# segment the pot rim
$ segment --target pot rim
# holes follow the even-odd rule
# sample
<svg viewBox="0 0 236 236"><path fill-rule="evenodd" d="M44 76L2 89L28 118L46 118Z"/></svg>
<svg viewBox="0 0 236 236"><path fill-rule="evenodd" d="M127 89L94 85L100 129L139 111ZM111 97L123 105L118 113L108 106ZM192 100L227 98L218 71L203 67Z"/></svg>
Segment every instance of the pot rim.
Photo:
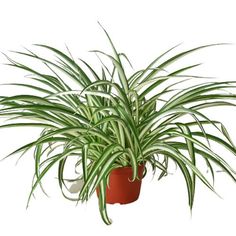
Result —
<svg viewBox="0 0 236 236"><path fill-rule="evenodd" d="M117 175L121 175L127 173L127 174L130 173L128 174L132 173L132 166L126 166L122 167L119 167L112 170L111 173ZM138 173L140 170L141 172L143 168L144 169L146 163L142 163L141 165L141 162L138 166Z"/></svg>

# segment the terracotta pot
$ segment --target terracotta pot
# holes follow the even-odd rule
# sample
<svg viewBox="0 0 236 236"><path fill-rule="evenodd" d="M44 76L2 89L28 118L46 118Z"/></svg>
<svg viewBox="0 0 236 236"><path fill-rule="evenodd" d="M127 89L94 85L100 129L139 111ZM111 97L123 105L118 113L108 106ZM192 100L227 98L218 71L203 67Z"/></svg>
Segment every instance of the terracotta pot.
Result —
<svg viewBox="0 0 236 236"><path fill-rule="evenodd" d="M109 180L109 184L106 189L106 203L111 204L119 203L122 204L127 204L135 201L138 199L140 192L141 184L144 171L145 164L138 166L138 174L139 178L132 182L132 167L123 167L112 170ZM99 189L97 189L97 194L99 197Z"/></svg>

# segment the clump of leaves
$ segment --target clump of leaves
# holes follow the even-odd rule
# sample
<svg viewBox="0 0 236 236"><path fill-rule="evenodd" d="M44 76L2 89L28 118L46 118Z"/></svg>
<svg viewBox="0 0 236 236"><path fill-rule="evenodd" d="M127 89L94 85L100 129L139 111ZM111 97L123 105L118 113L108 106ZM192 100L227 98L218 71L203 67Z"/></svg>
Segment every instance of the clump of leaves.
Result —
<svg viewBox="0 0 236 236"><path fill-rule="evenodd" d="M109 175L112 169L124 166L133 166L133 181L137 178L138 165L144 162L151 165L154 172L159 171L159 179L168 174L168 164L170 159L177 164L185 179L188 192L189 207L192 208L194 200L196 176L209 188L214 191L213 184L197 164L200 159L204 160L214 180L214 165L216 165L235 180L235 170L219 155L211 149L210 143L215 142L235 155L236 151L226 129L221 122L209 118L203 113L204 109L217 106L235 106L233 101L236 97L231 91L235 86L235 81L213 82L209 80L193 85L184 86L188 80L195 80L200 81L201 77L188 75L185 73L201 64L190 65L170 72L166 68L184 57L199 50L217 45L206 45L191 49L168 57L176 47L170 49L159 56L146 67L128 76L124 67L124 60L129 61L125 54L117 52L107 32L104 30L113 50L113 56L101 51L93 51L101 58L107 57L111 62L111 68L100 60L102 68L101 73L96 72L88 63L82 60L76 62L70 54L46 45L34 45L52 52L56 56L55 60L44 58L29 50L17 53L40 62L48 68L51 72L45 73L7 57L9 61L9 65L31 73L22 83L14 83L13 86L21 86L32 89L36 95L22 94L11 96L0 96L0 116L9 117L11 122L0 127L24 127L28 126L41 127L42 131L39 138L21 147L9 155L27 151L34 148L35 171L34 182L29 197L29 201L36 188L51 168L56 165L58 169L58 184L66 198L77 201L87 201L97 188L100 188L99 205L101 216L106 224L112 223L107 215L105 190L109 179ZM67 161L72 158L78 160L74 168L81 167L81 172L77 179L83 179L84 183L78 197L74 198L68 196L64 191L68 189L64 174L64 169ZM206 131L210 125L218 132L217 136ZM71 87L69 80L75 84ZM176 89L180 84L182 89ZM15 124L12 120L19 120ZM163 61L165 57L169 58Z"/></svg>

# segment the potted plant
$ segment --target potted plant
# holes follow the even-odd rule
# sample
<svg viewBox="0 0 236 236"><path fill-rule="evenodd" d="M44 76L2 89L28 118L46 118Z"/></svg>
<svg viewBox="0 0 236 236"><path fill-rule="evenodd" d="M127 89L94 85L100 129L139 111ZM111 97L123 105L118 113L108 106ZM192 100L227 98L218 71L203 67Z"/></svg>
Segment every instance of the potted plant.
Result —
<svg viewBox="0 0 236 236"><path fill-rule="evenodd" d="M64 196L70 200L81 201L87 201L91 195L97 191L100 213L103 220L106 224L112 223L107 215L106 203L128 203L134 201L138 198L142 179L147 170L147 166L151 167L153 172L158 174L160 179L168 174L168 165L170 160L175 162L185 178L188 195L188 202L191 209L194 201L196 177L200 179L208 188L214 191L213 184L198 165L198 160L204 160L214 180L214 166L218 166L235 181L235 171L227 161L210 148L210 142L215 142L235 155L236 149L226 129L221 122L209 118L202 112L206 109L217 106L235 106L233 101L236 97L231 90L235 88L235 81L228 81L218 82L197 76L190 75L185 73L200 64L190 65L168 72L167 67L182 58L201 49L214 46L218 44L197 47L168 57L176 47L172 48L159 56L146 67L130 75L126 73L124 66L124 60L130 63L125 54L117 52L107 32L104 29L113 51L113 56L100 51L93 51L100 57L107 57L111 62L111 69L101 60L101 73L96 72L88 63L82 60L77 63L70 54L46 45L36 45L36 47L47 50L56 55L56 60L47 59L29 50L17 53L40 62L47 67L47 71L41 72L31 67L18 62L7 56L9 61L8 65L24 70L30 73L23 83L14 83L13 86L21 86L32 89L36 95L22 94L11 96L0 96L0 116L10 118L10 122L0 127L43 127L39 138L21 147L10 154L23 153L34 148L35 171L34 182L29 196L28 203L37 186L40 186L44 177L52 167L57 166L58 170L58 183ZM75 181L83 181L78 197L73 198L66 195L65 190L69 188L68 183L64 176L64 170L68 159L77 159L75 169L81 169ZM219 133L215 134L208 131L208 127L212 127ZM199 83L200 79L207 81ZM189 85L189 80L194 82Z"/></svg>

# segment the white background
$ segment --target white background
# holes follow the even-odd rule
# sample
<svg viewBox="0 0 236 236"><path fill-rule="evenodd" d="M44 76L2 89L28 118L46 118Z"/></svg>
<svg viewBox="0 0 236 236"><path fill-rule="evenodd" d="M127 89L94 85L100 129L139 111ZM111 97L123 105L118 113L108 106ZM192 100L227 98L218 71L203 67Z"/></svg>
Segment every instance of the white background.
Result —
<svg viewBox="0 0 236 236"><path fill-rule="evenodd" d="M203 44L223 42L236 43L235 23L236 19L234 1L171 1L167 0L163 1L134 1L130 0L108 1L103 0L97 1L62 1L56 0L26 1L0 0L0 51L19 50L23 45L28 47L35 43L45 43L63 49L66 42L75 57L81 57L95 63L87 50L95 49L110 50L106 38L97 23L98 19L102 23L110 34L118 49L126 53L131 59L136 70L143 67L158 55L174 45L183 42L180 49L185 49ZM74 203L69 202L61 196L54 179L49 179L45 186L51 198L44 197L38 190L35 198L31 202L30 207L26 212L25 207L33 173L33 162L32 153L28 153L16 167L17 156L0 163L0 235L59 235L153 235L235 235L236 185L221 173L216 174L216 189L223 199L218 198L198 182L197 191L192 217L188 209L186 190L183 179L178 172L160 181L152 180L150 175L143 181L142 192L139 200L132 204L124 206L108 206L108 212L114 223L110 226L104 225L99 216L96 195L86 204L75 207ZM196 54L195 59L204 64L199 71L202 75L218 77L227 80L235 80L236 56L236 45L211 49ZM0 158L4 156L15 148L36 137L38 132L31 129L20 129L10 130L0 130ZM234 140L236 140L236 110L219 108L210 114L213 119L217 118L224 122ZM23 79L22 74L0 64L0 82L5 82L16 76ZM1 88L1 94L14 94L14 90L5 90ZM1 64L7 61L1 55L0 60ZM221 152L224 157L228 157L228 152Z"/></svg>

